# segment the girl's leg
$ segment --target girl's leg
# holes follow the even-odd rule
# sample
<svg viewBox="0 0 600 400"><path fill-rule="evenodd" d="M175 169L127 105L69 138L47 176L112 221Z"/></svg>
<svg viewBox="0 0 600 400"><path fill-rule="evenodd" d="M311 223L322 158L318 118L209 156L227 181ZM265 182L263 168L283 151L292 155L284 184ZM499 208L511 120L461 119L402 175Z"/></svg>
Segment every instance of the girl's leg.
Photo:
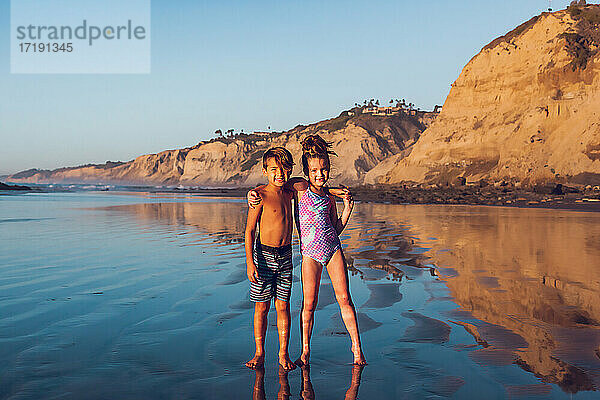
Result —
<svg viewBox="0 0 600 400"><path fill-rule="evenodd" d="M303 257L301 270L303 294L303 299L301 313L301 328L302 350L301 356L295 363L301 366L308 365L310 356L310 342L314 320L314 312L316 308L318 300L318 294L322 269L322 265L309 257Z"/></svg>
<svg viewBox="0 0 600 400"><path fill-rule="evenodd" d="M361 365L365 365L366 361L362 352L357 320L355 308L352 301L349 290L349 283L345 259L342 251L340 248L333 256L327 265L327 269L332 282L337 301L340 307L342 318L351 338L352 344L352 351L354 355L354 364Z"/></svg>

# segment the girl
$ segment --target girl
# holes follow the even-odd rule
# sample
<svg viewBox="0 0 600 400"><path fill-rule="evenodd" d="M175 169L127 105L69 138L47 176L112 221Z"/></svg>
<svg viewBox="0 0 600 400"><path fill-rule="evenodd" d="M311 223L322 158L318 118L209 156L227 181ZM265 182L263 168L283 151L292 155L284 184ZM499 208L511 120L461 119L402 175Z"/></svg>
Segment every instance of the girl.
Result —
<svg viewBox="0 0 600 400"><path fill-rule="evenodd" d="M355 365L365 365L366 361L362 352L355 309L350 296L346 263L338 236L346 226L354 204L348 189L328 189L324 187L329 178L330 166L329 154L336 154L330 150L331 145L317 135L308 135L302 143L303 154L302 159L303 172L308 177L308 181L302 178L291 178L286 184L286 188L293 189L296 207L295 211L296 223L301 242L302 264L301 272L303 291L301 318L302 352L296 363L301 366L308 365L310 356L310 343L314 320L314 312L317 306L320 281L323 267L327 268L341 312L343 320L351 338ZM341 219L338 215L335 202L331 194L344 198L344 208ZM248 202L251 207L260 203L260 196L252 189L248 194Z"/></svg>
<svg viewBox="0 0 600 400"><path fill-rule="evenodd" d="M321 274L323 267L327 268L344 323L352 341L351 349L354 356L354 364L365 365L366 361L362 351L355 308L350 295L346 263L338 235L343 231L349 219L354 204L349 194L344 197L344 210L339 218L334 198L324 191L324 186L329 178L330 166L329 154L336 154L330 150L331 145L317 135L309 135L302 143L303 154L302 159L303 172L308 178L308 183L304 180L293 184L297 196L299 232L301 242L302 264L301 273L302 277L303 299L301 314L302 354L296 362L299 366L308 364L310 356L310 343L314 320L314 312L317 305Z"/></svg>

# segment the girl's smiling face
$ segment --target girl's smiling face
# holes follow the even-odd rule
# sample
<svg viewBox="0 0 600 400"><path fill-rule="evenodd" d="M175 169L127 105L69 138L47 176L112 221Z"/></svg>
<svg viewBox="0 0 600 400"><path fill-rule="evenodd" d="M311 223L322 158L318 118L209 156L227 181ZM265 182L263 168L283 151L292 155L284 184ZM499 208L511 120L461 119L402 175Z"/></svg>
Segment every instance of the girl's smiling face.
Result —
<svg viewBox="0 0 600 400"><path fill-rule="evenodd" d="M330 167L328 161L324 159L318 158L310 158L307 160L308 168L308 177L311 184L317 188L322 188L325 184L329 178L329 173Z"/></svg>

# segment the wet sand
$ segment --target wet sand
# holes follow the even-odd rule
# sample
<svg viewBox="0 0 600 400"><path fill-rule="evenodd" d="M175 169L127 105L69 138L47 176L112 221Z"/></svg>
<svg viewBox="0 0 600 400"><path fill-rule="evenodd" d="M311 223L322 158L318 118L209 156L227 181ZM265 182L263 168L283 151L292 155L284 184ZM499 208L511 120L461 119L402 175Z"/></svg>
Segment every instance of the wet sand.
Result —
<svg viewBox="0 0 600 400"><path fill-rule="evenodd" d="M350 341L343 326L328 277L324 275L316 318L311 371L297 370L281 375L276 365L277 345L274 312L269 317L265 373L250 371L242 365L252 354L252 305L249 301L242 242L246 207L243 200L174 195L49 194L4 197L0 202L0 398L165 398L247 398L257 393L273 399L278 394L309 398L488 398L594 398L599 384L600 307L600 213L492 207L358 204L342 240L349 263L351 290L357 309L368 366L360 372L351 367ZM290 350L297 356L299 344L297 312L300 307L299 257L294 247L295 281L290 302L294 317Z"/></svg>

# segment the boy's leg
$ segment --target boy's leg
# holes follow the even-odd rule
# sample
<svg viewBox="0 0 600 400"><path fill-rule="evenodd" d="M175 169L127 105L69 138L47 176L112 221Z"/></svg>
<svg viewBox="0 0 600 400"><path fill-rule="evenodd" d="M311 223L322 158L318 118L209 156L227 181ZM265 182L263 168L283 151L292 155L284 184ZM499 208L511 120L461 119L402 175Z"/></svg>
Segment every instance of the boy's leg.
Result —
<svg viewBox="0 0 600 400"><path fill-rule="evenodd" d="M302 260L302 264L301 271L302 279L303 299L301 313L301 328L302 350L301 356L296 360L296 364L301 365L308 365L310 356L310 343L314 320L314 312L317 306L318 300L318 294L322 269L322 265L318 262L309 257L304 256Z"/></svg>
<svg viewBox="0 0 600 400"><path fill-rule="evenodd" d="M277 268L277 272L275 275L275 282L273 294L275 298L275 305L277 312L277 323L279 338L279 362L282 368L288 371L295 368L295 364L290 360L288 348L290 333L290 312L289 303L293 278L292 251L291 244L281 249L276 258Z"/></svg>
<svg viewBox="0 0 600 400"><path fill-rule="evenodd" d="M270 255L264 252L262 248L257 247L253 255L257 270L257 283L251 282L250 287L250 300L255 303L254 324L254 333L256 348L255 356L251 360L246 363L246 366L253 369L264 365L265 351L264 346L267 327L267 317L270 307L274 286L274 272L269 266L269 259Z"/></svg>
<svg viewBox="0 0 600 400"><path fill-rule="evenodd" d="M341 315L344 323L349 333L352 343L352 351L354 355L354 364L359 365L366 365L366 361L362 351L356 312L350 295L348 278L345 259L341 249L336 252L328 263L327 268L334 290L337 301L340 307Z"/></svg>
<svg viewBox="0 0 600 400"><path fill-rule="evenodd" d="M265 351L264 346L267 327L267 317L270 306L270 301L255 303L254 322L254 334L256 349L254 357L246 363L246 366L253 369L260 367L264 364Z"/></svg>
<svg viewBox="0 0 600 400"><path fill-rule="evenodd" d="M284 301L276 298L275 303L277 314L277 323L279 338L279 364L286 370L291 370L295 368L295 364L290 360L288 349L290 333L290 316L289 301Z"/></svg>

